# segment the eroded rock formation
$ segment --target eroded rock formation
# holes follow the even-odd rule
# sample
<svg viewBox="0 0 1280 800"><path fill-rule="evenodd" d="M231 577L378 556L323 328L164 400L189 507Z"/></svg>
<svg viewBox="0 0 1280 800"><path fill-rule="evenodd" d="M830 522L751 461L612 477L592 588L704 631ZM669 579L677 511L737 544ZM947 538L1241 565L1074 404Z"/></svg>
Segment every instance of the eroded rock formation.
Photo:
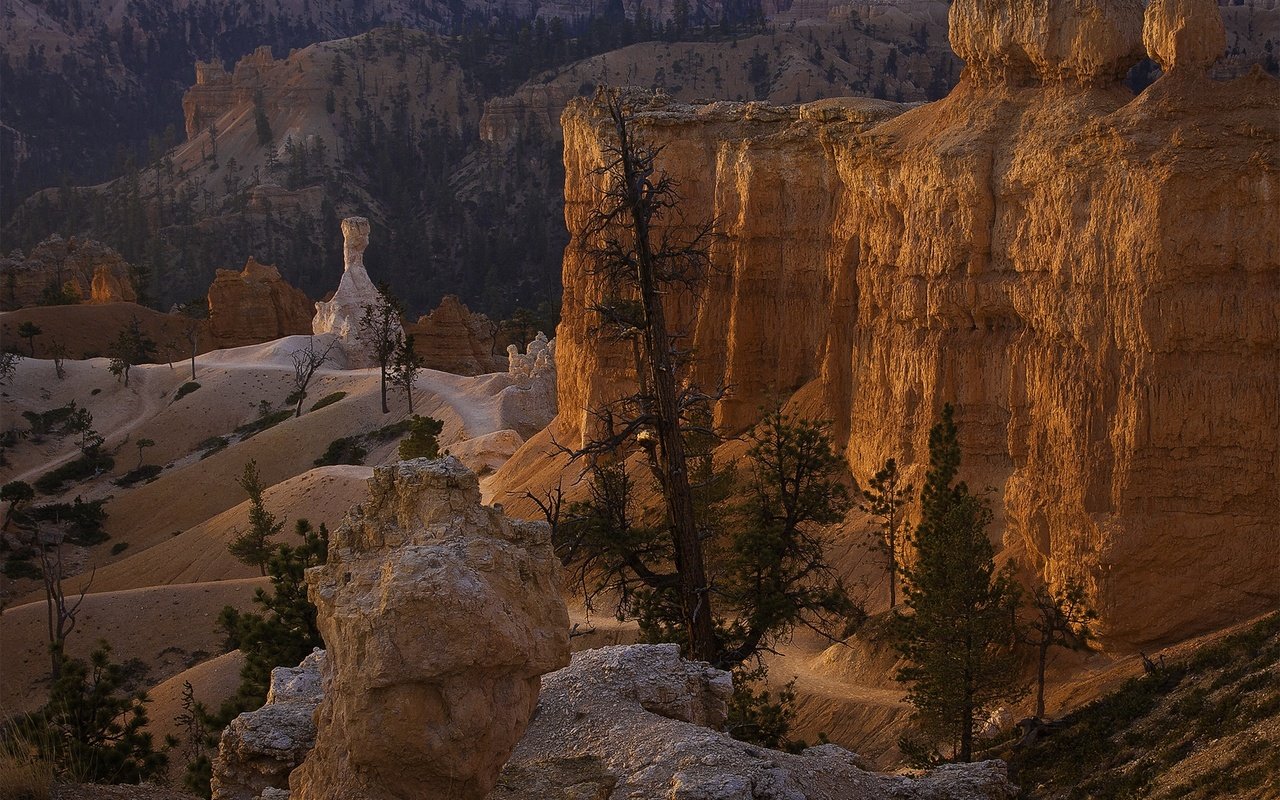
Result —
<svg viewBox="0 0 1280 800"><path fill-rule="evenodd" d="M1002 762L956 765L929 772L917 779L870 773L855 754L834 745L825 745L794 755L748 745L714 729L725 722L732 685L730 674L703 664L682 661L676 644L603 647L574 654L571 665L546 677L537 715L506 768L490 800L546 800L550 798L685 798L703 800L801 800L844 800L848 798L929 798L957 800L999 800L1016 796Z"/></svg>
<svg viewBox="0 0 1280 800"><path fill-rule="evenodd" d="M716 729L725 723L732 686L730 673L681 659L677 644L610 646L575 654L570 664L544 677L535 715L489 794L469 794L425 780L397 797L485 797L489 800L623 800L627 798L681 798L687 800L933 800L1009 800L1017 795L1001 761L946 766L915 777L873 774L858 755L830 743L794 755L743 744ZM224 735L215 769L215 800L299 800L296 774L292 793L286 792L278 768L297 755L293 744L315 732L303 715L322 701L313 688L320 684L326 655L320 650L295 669L274 671L272 696L261 710L241 715ZM405 725L412 709L406 705L401 713L378 716L409 738L391 742L383 758L393 762L399 747L413 744L424 732ZM344 782L346 788L325 796L364 799L388 795L364 792ZM275 687L287 681L304 687L282 704ZM331 692L343 690L330 673L323 683L324 704L331 702ZM352 750L353 761L364 757Z"/></svg>
<svg viewBox="0 0 1280 800"><path fill-rule="evenodd" d="M405 332L414 337L415 351L421 356L427 368L463 375L476 375L500 371L505 365L502 359L493 353L498 326L484 314L474 313L454 295L446 295L430 314L420 317L415 324L406 326Z"/></svg>
<svg viewBox="0 0 1280 800"><path fill-rule="evenodd" d="M325 650L316 650L295 668L279 667L273 670L266 704L257 710L240 714L222 733L217 756L214 760L211 780L212 800L257 800L266 789L287 787L289 773L300 764L314 746L316 730L313 715L323 696L321 677L326 658Z"/></svg>
<svg viewBox="0 0 1280 800"><path fill-rule="evenodd" d="M218 347L234 347L267 341L291 335L310 333L314 306L304 293L284 280L276 267L262 264L250 257L241 271L219 269L207 295L210 332Z"/></svg>
<svg viewBox="0 0 1280 800"><path fill-rule="evenodd" d="M854 476L865 480L890 455L922 470L928 429L943 402L957 403L966 478L974 485L992 485L1007 554L1056 585L1075 575L1087 584L1110 645L1120 647L1177 639L1257 614L1280 600L1280 494L1280 192L1280 82L1259 72L1223 83L1204 76L1219 42L1211 3L1165 0L1151 4L1144 27L1148 48L1171 72L1135 98L1118 79L1141 53L1142 7L1134 0L1084 4L1043 0L958 0L951 7L952 44L969 62L961 82L945 100L909 109L856 100L822 106L682 105L660 99L637 99L638 131L664 149L662 164L678 181L687 219L718 218L723 236L711 252L719 270L698 295L671 298L672 326L689 332L700 383L733 390L717 409L717 422L733 431L751 423L760 404L795 391L809 414L833 418ZM583 99L565 113L566 219L573 237L564 262L564 310L559 333L559 441L571 443L582 433L589 409L624 390L629 357L592 337L591 305L601 294L578 239L594 200L593 176L609 133L600 111Z"/></svg>
<svg viewBox="0 0 1280 800"><path fill-rule="evenodd" d="M368 501L354 508L331 538L327 563L308 572L308 582L327 649L324 697L316 716L316 747L290 778L292 800L376 800L409 797L483 798L494 785L501 767L521 737L537 702L541 675L568 664L568 617L560 592L560 570L545 524L510 521L495 510L481 505L477 478L454 458L403 462L374 469Z"/></svg>
<svg viewBox="0 0 1280 800"><path fill-rule="evenodd" d="M557 372L555 358L556 339L548 340L544 333L540 332L528 344L524 353L514 344L508 346L508 376L512 383L500 392L498 398L502 419L525 440L548 425L557 414Z"/></svg>
<svg viewBox="0 0 1280 800"><path fill-rule="evenodd" d="M0 309L9 310L52 302L64 296L77 302L107 303L116 302L134 302L138 299L129 264L112 248L96 240L73 237L65 239L55 234L34 247L28 256L16 251L0 260Z"/></svg>
<svg viewBox="0 0 1280 800"><path fill-rule="evenodd" d="M337 289L332 299L315 303L316 312L312 322L312 332L316 335L330 333L338 335L347 368L371 367L375 365L366 345L359 340L359 323L366 306L377 306L381 294L370 278L364 266L363 254L369 242L370 223L365 217L348 217L341 222L344 241L344 270Z"/></svg>
<svg viewBox="0 0 1280 800"><path fill-rule="evenodd" d="M263 45L237 62L232 72L228 73L220 61L196 61L195 66L195 84L184 94L182 102L185 128L188 142L205 131L224 114L238 106L252 101L256 92L262 90L262 75L275 64L270 45Z"/></svg>

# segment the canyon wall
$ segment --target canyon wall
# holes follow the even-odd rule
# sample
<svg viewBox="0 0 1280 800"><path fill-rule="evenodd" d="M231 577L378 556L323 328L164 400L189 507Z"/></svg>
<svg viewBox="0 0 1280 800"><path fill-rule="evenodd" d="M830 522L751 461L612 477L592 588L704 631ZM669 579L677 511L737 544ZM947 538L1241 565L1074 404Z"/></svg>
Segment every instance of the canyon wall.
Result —
<svg viewBox="0 0 1280 800"><path fill-rule="evenodd" d="M1120 648L1174 640L1260 613L1280 601L1280 191L1280 82L1258 70L1225 83L1205 75L1222 48L1221 25L1213 2L1153 2L1146 15L1145 43L1166 74L1136 98L1119 80L1143 52L1143 7L1137 0L1114 0L1085 6L1054 0L959 0L951 7L951 45L968 63L958 87L942 101L913 107L856 99L781 107L753 104L682 105L661 96L635 95L636 124L647 141L664 147L660 163L678 181L686 220L716 219L720 235L711 248L715 271L700 292L671 298L673 323L695 348L697 380L732 389L717 409L717 422L735 432L752 423L759 407L801 389L807 411L831 418L855 478L864 479L892 455L922 478L928 429L944 402L956 403L964 456L963 477L976 487L991 485L1006 554L1055 585L1080 576L1093 595L1109 645ZM599 342L589 308L601 291L578 237L594 201L609 130L603 112L589 100L575 100L565 111L566 221L573 238L565 256L563 321L558 331L560 442L581 441L589 410L624 390L630 357Z"/></svg>

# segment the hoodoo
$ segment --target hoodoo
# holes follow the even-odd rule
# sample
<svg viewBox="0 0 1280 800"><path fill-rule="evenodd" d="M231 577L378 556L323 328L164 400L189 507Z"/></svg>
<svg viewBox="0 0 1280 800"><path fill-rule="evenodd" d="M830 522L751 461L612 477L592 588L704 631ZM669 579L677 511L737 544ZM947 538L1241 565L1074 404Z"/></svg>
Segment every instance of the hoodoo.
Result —
<svg viewBox="0 0 1280 800"><path fill-rule="evenodd" d="M380 293L365 269L363 255L369 241L370 225L368 219L361 217L348 217L341 222L344 241L344 270L337 289L331 300L315 303L316 314L312 322L313 335L332 333L338 335L348 368L373 367L372 358L359 340L359 324L365 308L378 302Z"/></svg>

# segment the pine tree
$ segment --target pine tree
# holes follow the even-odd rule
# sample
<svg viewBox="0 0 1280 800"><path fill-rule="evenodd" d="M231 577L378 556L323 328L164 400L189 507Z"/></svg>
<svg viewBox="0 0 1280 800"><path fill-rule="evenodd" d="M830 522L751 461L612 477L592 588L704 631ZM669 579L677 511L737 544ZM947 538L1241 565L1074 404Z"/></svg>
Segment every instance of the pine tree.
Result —
<svg viewBox="0 0 1280 800"><path fill-rule="evenodd" d="M993 547L985 531L993 516L986 499L972 494L964 482L955 482L961 459L952 406L947 404L929 436L930 465L921 496L921 519L911 538L916 559L903 569L906 612L895 616L895 645L908 664L897 672L897 679L908 684L908 696L928 737L949 747L958 761L971 761L976 724L999 703L1015 699L1022 693L1012 648L1016 640L1015 614L1019 595L1009 569L996 571Z"/></svg>
<svg viewBox="0 0 1280 800"><path fill-rule="evenodd" d="M880 532L875 546L885 555L889 589L889 604L891 610L897 607L897 586L903 540L909 533L909 526L902 507L907 504L914 486L904 483L897 468L896 460L890 457L884 465L868 482L868 488L861 492L865 502L860 505L861 510L876 519Z"/></svg>
<svg viewBox="0 0 1280 800"><path fill-rule="evenodd" d="M283 527L284 523L266 510L263 500L264 489L255 460L251 460L245 464L241 477L236 481L249 497L250 505L248 530L237 533L228 547L229 552L236 558L247 565L258 567L261 575L266 575L268 563L271 558L274 547L271 540Z"/></svg>

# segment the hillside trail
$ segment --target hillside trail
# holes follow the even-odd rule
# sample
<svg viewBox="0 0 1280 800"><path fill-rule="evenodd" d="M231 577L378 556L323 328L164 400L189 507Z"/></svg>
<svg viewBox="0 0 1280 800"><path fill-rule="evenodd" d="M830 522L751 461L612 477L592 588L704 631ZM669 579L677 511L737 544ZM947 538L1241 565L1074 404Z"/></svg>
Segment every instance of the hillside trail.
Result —
<svg viewBox="0 0 1280 800"><path fill-rule="evenodd" d="M136 398L136 411L133 405L107 417L105 427L100 413L94 416L94 429L103 437L105 450L112 455L119 455L133 432L162 411L168 403L168 390L156 393L161 383L153 373L161 369L165 369L167 365L139 365L132 367L130 385L126 391ZM67 451L22 472L10 479L32 482L42 475L72 460L80 455L70 436L64 443L71 445Z"/></svg>

